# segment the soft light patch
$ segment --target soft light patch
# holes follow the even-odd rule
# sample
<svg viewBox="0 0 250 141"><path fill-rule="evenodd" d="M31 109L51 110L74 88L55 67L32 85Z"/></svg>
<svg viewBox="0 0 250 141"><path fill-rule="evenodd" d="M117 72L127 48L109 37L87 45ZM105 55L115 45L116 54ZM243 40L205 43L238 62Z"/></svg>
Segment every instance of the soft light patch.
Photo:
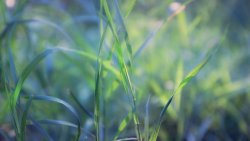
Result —
<svg viewBox="0 0 250 141"><path fill-rule="evenodd" d="M8 8L13 8L15 6L16 2L16 0L5 0L5 3Z"/></svg>

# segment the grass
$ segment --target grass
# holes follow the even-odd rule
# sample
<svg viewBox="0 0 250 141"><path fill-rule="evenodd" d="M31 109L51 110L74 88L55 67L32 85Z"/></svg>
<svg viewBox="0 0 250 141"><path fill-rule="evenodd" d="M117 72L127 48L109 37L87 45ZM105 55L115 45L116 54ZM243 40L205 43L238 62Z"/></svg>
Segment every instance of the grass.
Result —
<svg viewBox="0 0 250 141"><path fill-rule="evenodd" d="M249 120L244 110L248 105L249 96L248 79L249 75L245 73L246 77L242 78L232 75L234 68L228 59L233 51L224 47L229 44L230 25L220 31L221 25L210 27L203 15L192 15L190 10L197 1L186 1L168 15L162 12L163 5L170 6L174 1L150 1L144 5L143 0L135 0L128 2L115 0L109 1L103 0L93 3L73 1L71 6L59 1L45 5L36 2L24 1L18 1L13 9L6 7L5 3L1 0L0 35L0 71L1 75L0 88L0 139L24 141L31 140L32 136L40 136L45 140L75 140L117 141L136 140L140 141L181 140L191 138L202 140L211 136L223 140L232 140L249 139L247 124ZM78 18L76 7L87 10L84 14L91 13L85 22ZM241 57L243 50L238 49L235 54ZM235 126L235 134L229 131L230 126ZM154 4L160 4L159 9L155 8ZM15 136L9 135L14 130ZM236 121L235 125L228 124ZM93 8L87 9L86 5ZM54 13L51 17L48 13ZM250 56L243 54L246 58ZM240 58L236 63L241 62ZM219 131L217 135L213 133Z"/></svg>

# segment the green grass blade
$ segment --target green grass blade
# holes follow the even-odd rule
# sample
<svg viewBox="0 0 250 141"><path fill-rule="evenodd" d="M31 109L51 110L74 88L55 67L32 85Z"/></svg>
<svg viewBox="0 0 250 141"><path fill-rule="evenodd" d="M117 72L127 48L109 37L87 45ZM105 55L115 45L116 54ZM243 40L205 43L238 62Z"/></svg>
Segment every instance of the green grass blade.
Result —
<svg viewBox="0 0 250 141"><path fill-rule="evenodd" d="M24 110L21 120L21 140L24 141L25 141L25 140L26 130L25 132L26 128L26 124L28 112L32 102L32 99L30 98L27 103L24 109Z"/></svg>
<svg viewBox="0 0 250 141"><path fill-rule="evenodd" d="M70 52L78 54L85 57L90 60L93 61L94 61L98 60L97 56L93 55L94 54L89 53L79 50L67 48L59 47L61 48L49 48L52 49L65 52ZM114 74L118 79L121 79L120 72L113 66L112 65L110 61L102 61L100 60L104 68L108 70Z"/></svg>
<svg viewBox="0 0 250 141"><path fill-rule="evenodd" d="M207 57L199 64L184 78L173 92L171 97L166 104L162 110L159 118L157 122L155 130L151 136L150 139L150 141L156 141L160 128L162 122L167 109L169 106L175 94L177 93L193 79L201 70L208 62L212 57L215 53L217 51L218 47L217 48L213 48L212 52L209 52Z"/></svg>
<svg viewBox="0 0 250 141"><path fill-rule="evenodd" d="M45 138L49 141L53 141L52 137L42 128L40 124L31 117L28 117L31 119L32 123L34 126L34 128L35 126L38 131L39 129L39 131L43 136Z"/></svg>
<svg viewBox="0 0 250 141"><path fill-rule="evenodd" d="M58 103L62 105L68 109L73 115L76 119L77 125L77 134L75 140L76 141L78 141L80 137L81 133L81 128L80 119L77 113L73 107L71 105L64 101L58 98L50 96L38 95L34 95L30 96L26 96L23 98L32 98L32 100L40 100L50 102Z"/></svg>
<svg viewBox="0 0 250 141"><path fill-rule="evenodd" d="M117 140L117 139L122 132L123 130L124 132L124 130L129 123L132 119L133 115L133 112L129 112L125 118L123 119L118 128L118 130L113 139L113 141Z"/></svg>
<svg viewBox="0 0 250 141"><path fill-rule="evenodd" d="M21 131L18 117L16 109L17 100L18 100L20 93L21 90L24 82L33 69L34 69L39 62L40 62L48 55L53 51L51 50L45 50L45 51L41 53L32 60L30 64L26 67L25 68L21 75L22 76L20 76L15 89L13 95L11 95L10 104L11 109L14 122L17 132L17 136L21 136Z"/></svg>
<svg viewBox="0 0 250 141"><path fill-rule="evenodd" d="M10 66L10 70L11 72L12 78L15 84L17 84L18 79L17 76L15 64L13 58L13 56L12 51L10 47L8 47L8 53Z"/></svg>
<svg viewBox="0 0 250 141"><path fill-rule="evenodd" d="M186 85L187 85L189 81L190 82L191 79L195 77L198 73L207 63L211 57L213 55L209 55L209 57L208 57L202 62L191 71L180 83L177 88L173 93L171 97L164 107L157 122L155 130L151 136L150 139L150 141L156 141L158 134L160 130L160 127L162 122L167 109L172 101L173 98L176 93L180 90Z"/></svg>
<svg viewBox="0 0 250 141"><path fill-rule="evenodd" d="M67 126L72 128L76 128L77 130L78 126L77 125L67 121L57 120L46 119L42 120L38 120L37 122L41 124L45 124L52 125L50 124L56 125ZM95 135L94 136L91 132L84 130L82 127L81 129L86 135L90 136L94 139L96 138Z"/></svg>
<svg viewBox="0 0 250 141"><path fill-rule="evenodd" d="M15 107L20 93L22 86L24 82L33 69L37 66L38 63L42 61L45 57L52 53L52 50L50 49L48 49L44 51L34 58L28 66L26 67L25 68L21 75L19 79L13 95L12 102L12 106Z"/></svg>
<svg viewBox="0 0 250 141"><path fill-rule="evenodd" d="M70 90L70 94L72 98L84 113L86 113L86 115L88 115L92 120L94 118L93 114L86 109L77 98Z"/></svg>
<svg viewBox="0 0 250 141"><path fill-rule="evenodd" d="M161 125L163 118L164 115L171 102L173 98L173 96L170 96L172 97L168 100L167 104L166 104L161 112L160 117L157 122L155 129L150 137L149 141L156 141L158 136L158 134L160 130Z"/></svg>
<svg viewBox="0 0 250 141"><path fill-rule="evenodd" d="M136 114L136 100L134 94L135 93L133 89L129 73L128 74L128 69L125 61L124 60L122 48L121 48L122 46L120 41L115 27L115 22L114 24L113 18L110 12L107 1L103 0L101 0L102 5L107 16L108 22L110 25L111 30L113 34L115 42L114 40L114 46L116 50L116 57L117 57L120 69L121 76L122 78L122 82L125 90L127 94L131 96L132 101L131 105L132 107L134 123L136 127L137 136L140 141L141 139L139 128L139 122L138 118Z"/></svg>
<svg viewBox="0 0 250 141"><path fill-rule="evenodd" d="M75 46L75 42L74 41L64 29L58 25L54 23L44 19L27 19L19 20L17 19L7 24L3 31L1 32L0 36L0 40L2 40L6 35L15 25L24 24L32 23L33 22L46 25L49 27L50 27L61 33L62 33L63 37L68 41L74 46Z"/></svg>

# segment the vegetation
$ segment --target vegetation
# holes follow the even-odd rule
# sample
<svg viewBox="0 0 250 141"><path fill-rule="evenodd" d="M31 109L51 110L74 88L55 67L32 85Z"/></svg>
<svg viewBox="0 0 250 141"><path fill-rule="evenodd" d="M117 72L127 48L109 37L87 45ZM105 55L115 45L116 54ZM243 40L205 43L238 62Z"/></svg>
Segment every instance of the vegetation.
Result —
<svg viewBox="0 0 250 141"><path fill-rule="evenodd" d="M127 1L113 0L74 0L70 1L64 0L51 1L47 0L0 0L0 121L0 140L7 141L15 140L20 141L47 140L54 141L130 141L134 140L147 141L184 140L190 141L197 140L213 141L217 140L240 141L250 140L250 116L248 110L250 103L250 80L249 27L250 19L248 13L250 8L247 0L212 1L198 0L179 1L167 0L131 0Z"/></svg>

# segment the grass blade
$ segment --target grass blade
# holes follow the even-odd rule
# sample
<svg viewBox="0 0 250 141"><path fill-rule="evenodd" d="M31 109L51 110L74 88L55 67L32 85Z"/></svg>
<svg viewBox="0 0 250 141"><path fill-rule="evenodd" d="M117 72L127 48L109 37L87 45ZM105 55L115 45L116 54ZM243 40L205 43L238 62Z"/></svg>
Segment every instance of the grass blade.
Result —
<svg viewBox="0 0 250 141"><path fill-rule="evenodd" d="M150 138L150 141L156 141L160 128L162 122L167 109L172 101L173 98L176 93L177 93L193 79L201 70L208 62L212 57L215 53L217 51L218 47L217 48L213 48L213 52L208 53L208 56L199 64L184 78L173 92L172 95L162 110L160 116L158 120L154 131Z"/></svg>
<svg viewBox="0 0 250 141"><path fill-rule="evenodd" d="M25 68L21 75L22 76L20 76L15 89L13 95L11 95L10 104L11 109L14 123L16 128L17 136L20 137L21 137L21 130L17 113L16 108L18 97L19 99L20 92L22 88L24 82L33 69L36 67L39 62L40 62L48 55L53 51L51 50L45 50L45 51L41 53L32 60L30 64L26 67Z"/></svg>
<svg viewBox="0 0 250 141"><path fill-rule="evenodd" d="M167 104L166 104L161 112L160 117L158 120L154 131L150 137L149 141L156 141L158 136L158 134L160 130L161 124L163 120L164 115L171 102L173 98L173 96L170 96L172 97L168 100Z"/></svg>
<svg viewBox="0 0 250 141"><path fill-rule="evenodd" d="M138 118L136 114L136 100L134 94L135 93L133 89L129 73L128 74L128 69L125 61L124 60L122 49L122 46L117 33L113 19L113 18L110 12L107 1L103 0L101 0L102 5L107 16L108 22L110 25L111 30L113 34L115 40L114 42L114 46L116 50L116 57L117 57L120 69L121 76L122 78L122 82L125 90L127 94L131 96L131 105L133 113L134 125L135 123L137 135L139 140L141 140L141 138L139 128L139 122Z"/></svg>
<svg viewBox="0 0 250 141"><path fill-rule="evenodd" d="M24 82L28 76L31 72L37 65L39 63L47 56L52 53L53 50L49 49L48 49L44 51L34 58L30 64L26 67L25 68L21 75L19 79L13 95L12 102L12 106L15 107L20 93L22 86Z"/></svg>
<svg viewBox="0 0 250 141"><path fill-rule="evenodd" d="M40 132L43 136L43 137L47 138L48 141L53 141L52 137L41 127L39 123L30 117L33 124Z"/></svg>
<svg viewBox="0 0 250 141"><path fill-rule="evenodd" d="M41 120L37 121L38 123L43 124L47 124L51 125L52 124L56 125L67 126L72 128L76 128L77 130L78 126L77 125L70 122L59 120L43 119L45 120ZM80 129L89 136L90 136L95 139L96 138L95 135L94 135L90 132L87 131L82 128Z"/></svg>
<svg viewBox="0 0 250 141"><path fill-rule="evenodd" d="M73 107L71 105L64 101L58 98L50 96L38 95L34 95L30 96L26 96L23 98L31 98L33 100L40 100L45 101L58 103L62 105L68 109L74 116L76 118L77 124L77 134L75 140L76 141L78 141L80 137L81 133L81 128L80 119L77 113Z"/></svg>
<svg viewBox="0 0 250 141"><path fill-rule="evenodd" d="M73 49L60 47L61 48L49 48L52 49L65 52L70 52L81 55L82 56L83 56L92 61L96 61L98 58L94 55L90 53L85 52L80 50ZM120 72L114 67L112 65L110 61L102 61L100 58L100 61L105 69L106 69L113 73L119 80L121 79Z"/></svg>
<svg viewBox="0 0 250 141"><path fill-rule="evenodd" d="M87 114L85 115L88 115L92 120L94 118L93 114L88 111L81 103L74 94L70 91L70 95L71 95L73 99L83 112Z"/></svg>
<svg viewBox="0 0 250 141"><path fill-rule="evenodd" d="M126 127L132 119L133 115L133 112L129 112L127 115L122 121L118 128L118 130L113 139L113 141L117 140L117 139L121 133Z"/></svg>
<svg viewBox="0 0 250 141"><path fill-rule="evenodd" d="M26 130L25 132L26 128L26 124L28 112L31 105L32 99L30 98L27 103L24 109L24 110L21 120L21 140L24 141L25 141L25 140Z"/></svg>

